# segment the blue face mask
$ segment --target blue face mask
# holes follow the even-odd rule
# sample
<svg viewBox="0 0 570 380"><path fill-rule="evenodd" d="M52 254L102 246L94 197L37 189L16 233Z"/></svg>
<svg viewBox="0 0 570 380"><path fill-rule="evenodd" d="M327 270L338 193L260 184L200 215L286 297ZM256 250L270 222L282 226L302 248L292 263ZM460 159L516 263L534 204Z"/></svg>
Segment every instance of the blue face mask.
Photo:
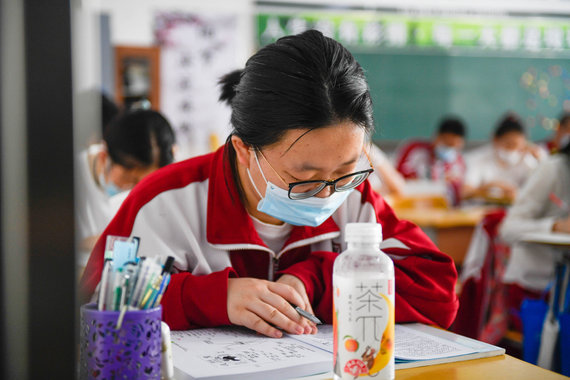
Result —
<svg viewBox="0 0 570 380"><path fill-rule="evenodd" d="M455 161L458 153L456 149L454 148L443 145L439 145L435 147L435 154L437 158L447 163L450 163Z"/></svg>
<svg viewBox="0 0 570 380"><path fill-rule="evenodd" d="M123 191L123 190L119 188L111 181L107 182L105 179L104 173L102 171L99 175L99 183L101 186L103 190L108 197L111 197Z"/></svg>
<svg viewBox="0 0 570 380"><path fill-rule="evenodd" d="M331 216L346 199L353 189L345 191L332 193L329 197L323 198L312 197L305 199L293 200L288 197L288 191L279 187L272 183L266 180L256 155L255 156L256 161L267 187L266 188L265 197L262 196L252 178L248 168L246 169L251 182L259 195L262 199L257 206L257 210L287 223L299 226L308 226L315 227L320 225Z"/></svg>

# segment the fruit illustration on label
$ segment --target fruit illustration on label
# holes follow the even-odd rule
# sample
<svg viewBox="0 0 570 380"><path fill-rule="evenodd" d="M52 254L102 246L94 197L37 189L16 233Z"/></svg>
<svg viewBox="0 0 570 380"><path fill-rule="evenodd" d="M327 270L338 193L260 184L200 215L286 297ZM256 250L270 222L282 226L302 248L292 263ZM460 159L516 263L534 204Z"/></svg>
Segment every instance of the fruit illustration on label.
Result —
<svg viewBox="0 0 570 380"><path fill-rule="evenodd" d="M353 338L349 335L347 335L343 338L344 342L344 345L346 350L350 352L355 352L358 350L359 344L357 340Z"/></svg>
<svg viewBox="0 0 570 380"><path fill-rule="evenodd" d="M347 361L347 362L344 368L344 372L350 374L356 378L356 377L361 376L367 374L368 370L368 369L363 361L358 359L354 359Z"/></svg>
<svg viewBox="0 0 570 380"><path fill-rule="evenodd" d="M383 294L381 294L385 301L388 306L388 313L389 319L383 334L380 347L380 351L376 357L375 357L372 365L369 369L369 374L374 375L385 367L389 363L391 358L393 354L394 346L394 305L391 303L389 298Z"/></svg>

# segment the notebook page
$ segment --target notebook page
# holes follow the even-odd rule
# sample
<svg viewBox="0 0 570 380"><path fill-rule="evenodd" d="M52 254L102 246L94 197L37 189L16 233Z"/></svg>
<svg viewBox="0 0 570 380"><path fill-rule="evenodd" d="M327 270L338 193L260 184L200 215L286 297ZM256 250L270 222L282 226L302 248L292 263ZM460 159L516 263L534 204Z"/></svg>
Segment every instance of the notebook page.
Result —
<svg viewBox="0 0 570 380"><path fill-rule="evenodd" d="M180 378L191 379L211 379L215 378L242 379L265 379L270 378L274 379L307 375L328 371L332 366L332 354L294 339L286 335L279 339L271 338L259 335L250 330L233 327L227 328L214 328L183 331L172 331L171 336L175 369Z"/></svg>
<svg viewBox="0 0 570 380"><path fill-rule="evenodd" d="M449 340L402 325L395 325L395 357L400 360L425 360L442 358L470 354L478 351L453 341Z"/></svg>

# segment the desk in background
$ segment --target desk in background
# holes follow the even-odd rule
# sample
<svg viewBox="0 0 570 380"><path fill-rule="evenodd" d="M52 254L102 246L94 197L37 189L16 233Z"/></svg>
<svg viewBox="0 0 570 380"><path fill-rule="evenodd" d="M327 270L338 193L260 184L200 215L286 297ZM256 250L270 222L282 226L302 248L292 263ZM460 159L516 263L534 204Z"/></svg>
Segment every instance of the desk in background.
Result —
<svg viewBox="0 0 570 380"><path fill-rule="evenodd" d="M415 196L413 197L403 197L387 199L389 203L393 208L398 218L410 221L418 225L431 238L441 251L449 255L457 265L461 265L466 254L475 227L483 218L486 213L490 210L490 206L480 206L464 208L447 208L446 202L442 197L426 196Z"/></svg>

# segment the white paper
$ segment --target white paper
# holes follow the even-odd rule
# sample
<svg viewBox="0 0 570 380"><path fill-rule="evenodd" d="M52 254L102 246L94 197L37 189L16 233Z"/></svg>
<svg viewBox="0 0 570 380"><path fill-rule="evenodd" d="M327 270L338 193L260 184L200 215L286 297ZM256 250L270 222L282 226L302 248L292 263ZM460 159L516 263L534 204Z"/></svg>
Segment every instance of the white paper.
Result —
<svg viewBox="0 0 570 380"><path fill-rule="evenodd" d="M319 325L317 335L285 335L279 339L262 336L245 328L233 327L224 327L171 332L172 350L176 379L180 380L201 379L264 380L269 379L276 380L307 376L332 371L333 334L332 325ZM504 354L504 349L426 325L415 323L395 326L395 348L396 368L408 368L430 364L477 358Z"/></svg>
<svg viewBox="0 0 570 380"><path fill-rule="evenodd" d="M311 345L321 349L332 354L333 352L333 342L332 338L333 334L333 325L319 325L317 334L290 335L291 338Z"/></svg>
<svg viewBox="0 0 570 380"><path fill-rule="evenodd" d="M395 325L395 358L403 360L424 360L442 358L452 356L456 356L469 354L477 351L458 343L445 339L401 325Z"/></svg>
<svg viewBox="0 0 570 380"><path fill-rule="evenodd" d="M233 379L275 379L314 374L329 371L332 367L332 357L331 353L307 344L286 335L279 339L265 337L245 329L240 329L235 328L215 328L184 331L173 331L171 335L173 352L173 357L178 378L197 379L220 378L226 377Z"/></svg>

